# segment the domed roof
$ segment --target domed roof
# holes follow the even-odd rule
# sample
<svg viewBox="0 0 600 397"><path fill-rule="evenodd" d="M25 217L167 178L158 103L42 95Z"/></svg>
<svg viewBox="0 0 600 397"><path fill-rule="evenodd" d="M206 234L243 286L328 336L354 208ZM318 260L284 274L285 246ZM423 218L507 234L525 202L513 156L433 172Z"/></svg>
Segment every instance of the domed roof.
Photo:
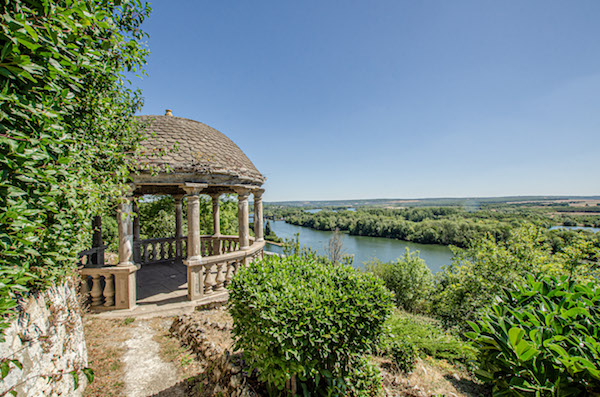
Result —
<svg viewBox="0 0 600 397"><path fill-rule="evenodd" d="M148 135L148 140L142 142L147 156L143 163L159 166L159 172L170 168L169 175L177 174L196 175L194 179L208 182L232 184L237 183L257 185L263 185L265 178L236 144L223 134L215 129L200 122L184 118L172 116L169 110L165 116L157 115L137 116L144 124L144 130ZM144 174L144 167L142 163L139 170ZM163 152L159 155L152 155L156 152Z"/></svg>

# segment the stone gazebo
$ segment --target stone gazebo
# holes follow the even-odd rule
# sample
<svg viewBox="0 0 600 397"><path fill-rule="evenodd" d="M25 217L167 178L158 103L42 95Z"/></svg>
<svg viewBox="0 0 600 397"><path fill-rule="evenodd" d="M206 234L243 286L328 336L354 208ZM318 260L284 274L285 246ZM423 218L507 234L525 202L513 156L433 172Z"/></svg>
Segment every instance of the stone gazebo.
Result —
<svg viewBox="0 0 600 397"><path fill-rule="evenodd" d="M134 308L136 304L136 272L146 265L163 264L167 266L183 261L187 269L187 299L191 301L227 294L225 288L239 267L248 265L252 260L262 257L265 243L263 236L262 195L264 191L261 187L265 179L236 144L220 132L202 123L184 118L174 117L169 109L164 116L139 116L150 138L143 144L149 154L146 164L142 164L132 179L130 195L119 204L118 212L119 252L117 266L104 266L101 236L95 235L93 249L83 252L86 264L81 270L84 279L83 288L90 291L92 308L103 310ZM175 200L176 229L173 237L141 240L136 198L145 195L171 195ZM236 194L238 198L238 214L239 236L220 235L219 197L224 194ZM212 198L213 235L201 235L199 222L200 194L207 194ZM254 225L255 237L250 237L248 198L251 193L254 200ZM183 200L187 201L188 236L183 235ZM152 152L164 152L155 156ZM102 221L95 219L96 226Z"/></svg>

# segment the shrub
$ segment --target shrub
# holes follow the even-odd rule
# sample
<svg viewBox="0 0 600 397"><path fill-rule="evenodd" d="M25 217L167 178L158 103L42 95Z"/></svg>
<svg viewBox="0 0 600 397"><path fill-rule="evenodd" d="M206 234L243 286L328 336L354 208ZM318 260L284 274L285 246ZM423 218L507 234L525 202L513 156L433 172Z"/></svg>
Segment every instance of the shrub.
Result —
<svg viewBox="0 0 600 397"><path fill-rule="evenodd" d="M353 364L349 375L346 379L346 383L348 387L346 394L349 397L367 396L370 397L381 395L382 389L382 383L381 374L377 365L373 363L366 357L359 357Z"/></svg>
<svg viewBox="0 0 600 397"><path fill-rule="evenodd" d="M530 277L521 285L516 285L513 290L505 290L505 296L498 298L481 320L470 324L474 331L466 334L480 350L480 369L477 373L481 379L493 384L494 391L500 395L513 395L538 396L597 395L600 391L600 290L594 283L582 284L570 281L565 277L559 279L548 277L537 280Z"/></svg>
<svg viewBox="0 0 600 397"><path fill-rule="evenodd" d="M405 341L399 340L392 343L388 349L388 354L393 360L399 370L405 373L411 372L414 368L417 355L417 351L416 347L412 344Z"/></svg>
<svg viewBox="0 0 600 397"><path fill-rule="evenodd" d="M379 344L385 322L392 310L392 295L377 278L344 265L332 266L319 261L313 256L288 256L283 258L268 257L240 270L233 279L230 288L229 308L234 321L234 334L237 338L236 347L243 349L245 358L252 367L258 369L260 380L266 382L271 390L283 390L287 382L294 378L305 393L327 392L331 395L341 395L347 387L347 380L352 372L352 367L363 354L371 351Z"/></svg>
<svg viewBox="0 0 600 397"><path fill-rule="evenodd" d="M408 311L419 311L426 305L426 301L431 291L433 276L425 261L419 257L419 251L411 252L407 247L405 254L394 262L386 263L380 261L376 259L365 265L366 269L381 278L384 282L387 288L395 293L396 306Z"/></svg>

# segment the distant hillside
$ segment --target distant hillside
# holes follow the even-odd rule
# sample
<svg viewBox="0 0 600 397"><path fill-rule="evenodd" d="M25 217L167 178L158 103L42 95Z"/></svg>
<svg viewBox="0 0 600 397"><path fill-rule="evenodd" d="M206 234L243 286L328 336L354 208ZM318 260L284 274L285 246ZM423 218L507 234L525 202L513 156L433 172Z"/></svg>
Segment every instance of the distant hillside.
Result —
<svg viewBox="0 0 600 397"><path fill-rule="evenodd" d="M478 206L482 204L530 204L549 205L554 204L583 205L587 204L592 205L597 205L600 201L600 196L508 196L504 197L477 197L455 198L428 198L406 199L373 199L349 200L296 201L269 202L266 204L294 207L310 207L314 208L323 207L355 207L366 206L389 207L407 207L430 206Z"/></svg>

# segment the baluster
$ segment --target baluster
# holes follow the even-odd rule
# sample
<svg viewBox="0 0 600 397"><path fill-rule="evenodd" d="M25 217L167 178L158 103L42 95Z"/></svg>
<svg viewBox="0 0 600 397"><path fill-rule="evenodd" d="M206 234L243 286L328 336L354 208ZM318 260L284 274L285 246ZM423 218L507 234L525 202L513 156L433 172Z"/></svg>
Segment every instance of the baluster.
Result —
<svg viewBox="0 0 600 397"><path fill-rule="evenodd" d="M225 285L229 285L230 284L233 277L235 270L235 266L234 268L235 262L231 262L226 264L226 273L225 278L226 280Z"/></svg>
<svg viewBox="0 0 600 397"><path fill-rule="evenodd" d="M85 300L87 302L89 298L90 290L88 282L88 275L82 275L81 284L81 293Z"/></svg>
<svg viewBox="0 0 600 397"><path fill-rule="evenodd" d="M92 306L97 306L101 305L102 301L102 292L100 280L100 275L96 274L92 275L92 288L90 294L92 298Z"/></svg>
<svg viewBox="0 0 600 397"><path fill-rule="evenodd" d="M224 268L225 264L226 266L226 262L221 262L216 265L217 269L216 282L215 291L220 291L224 290L225 275Z"/></svg>
<svg viewBox="0 0 600 397"><path fill-rule="evenodd" d="M214 264L210 265L205 265L205 283L204 281L205 289L204 294L207 295L213 292L214 287L216 283L215 278L214 270L215 266Z"/></svg>
<svg viewBox="0 0 600 397"><path fill-rule="evenodd" d="M114 287L113 274L109 274L105 276L105 287L103 293L105 300L104 306L113 306L114 304L115 289Z"/></svg>
<svg viewBox="0 0 600 397"><path fill-rule="evenodd" d="M175 257L174 252L174 245L176 240L170 240L168 244L168 255L169 259L171 259Z"/></svg>

